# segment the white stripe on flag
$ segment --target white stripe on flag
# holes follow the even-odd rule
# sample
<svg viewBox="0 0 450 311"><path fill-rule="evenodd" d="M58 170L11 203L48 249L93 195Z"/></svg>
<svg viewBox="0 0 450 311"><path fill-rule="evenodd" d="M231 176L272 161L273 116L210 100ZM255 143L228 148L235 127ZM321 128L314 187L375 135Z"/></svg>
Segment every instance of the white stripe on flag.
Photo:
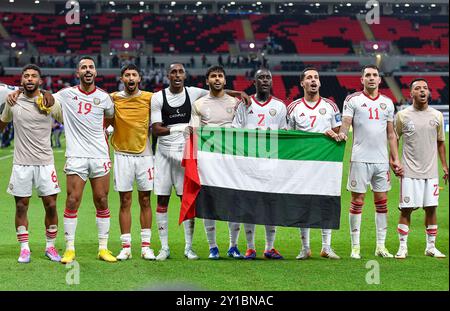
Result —
<svg viewBox="0 0 450 311"><path fill-rule="evenodd" d="M198 168L201 185L219 187L232 189L271 193L300 194L341 196L342 162L301 161L295 160L284 160L247 157L198 151Z"/></svg>

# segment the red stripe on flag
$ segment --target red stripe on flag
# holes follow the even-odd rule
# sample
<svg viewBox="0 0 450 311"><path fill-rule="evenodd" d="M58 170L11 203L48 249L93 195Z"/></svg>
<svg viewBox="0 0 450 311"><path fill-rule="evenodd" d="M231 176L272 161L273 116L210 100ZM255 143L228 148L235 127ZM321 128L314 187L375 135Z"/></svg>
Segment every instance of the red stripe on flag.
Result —
<svg viewBox="0 0 450 311"><path fill-rule="evenodd" d="M195 207L196 209L196 199L201 187L198 173L197 162L197 136L194 131L194 135L192 133L186 143L184 151L184 156L182 161L182 165L185 169L184 186L183 191L182 202L180 210L179 224L188 219L195 218L196 214Z"/></svg>

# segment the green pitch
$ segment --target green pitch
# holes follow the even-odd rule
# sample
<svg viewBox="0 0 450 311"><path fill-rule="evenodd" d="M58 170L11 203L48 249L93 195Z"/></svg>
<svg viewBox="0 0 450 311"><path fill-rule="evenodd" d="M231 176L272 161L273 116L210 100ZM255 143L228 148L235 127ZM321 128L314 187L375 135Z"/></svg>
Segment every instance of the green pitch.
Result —
<svg viewBox="0 0 450 311"><path fill-rule="evenodd" d="M14 224L14 199L6 193L12 164L12 148L0 150L0 290L132 290L147 289L240 290L244 291L259 290L408 290L449 290L449 258L441 260L424 256L425 236L423 221L424 214L421 209L413 213L409 245L409 257L405 260L374 258L375 238L374 209L372 196L369 192L363 212L361 243L361 260L350 260L350 240L348 224L349 194L345 189L351 142L347 143L343 180L341 229L333 232L332 247L343 259L336 261L320 258L321 238L320 230L311 230L311 243L313 258L306 261L295 260L300 248L299 230L295 228L279 228L275 245L286 259L281 261L269 261L261 259L264 246L264 226L257 226L256 245L259 259L254 261L239 261L225 257L228 246L228 229L226 223L218 221L217 236L221 257L218 261L207 260L208 249L202 220L197 220L193 246L201 259L197 261L189 261L183 257L184 243L184 229L177 224L179 212L179 199L173 195L169 209L169 243L172 257L164 262L145 261L140 258L140 241L139 210L135 193L134 197L132 238L134 247L132 260L110 264L97 260L97 229L95 223L95 213L89 183L87 185L78 215L78 225L76 235L76 253L79 266L79 284L70 285L75 279L75 268L51 262L44 255L45 239L44 232L44 211L40 199L33 195L29 210L29 228L32 259L31 264L18 264L19 247L16 238ZM437 247L449 256L449 214L448 185L441 192L438 213L438 230ZM58 197L59 231L56 245L62 255L64 246L63 225L63 216L65 197L64 155L63 150L56 150L55 159L62 192ZM397 252L398 244L396 225L399 213L397 209L398 199L398 180L394 178L393 189L389 194L389 224L387 247L393 253ZM108 203L112 214L109 247L116 256L120 250L118 214L119 205L118 194L111 190ZM153 220L152 247L157 254L160 247L156 224ZM242 227L238 247L245 253L245 234ZM156 207L156 198L152 196L153 215ZM379 283L376 271L379 267Z"/></svg>

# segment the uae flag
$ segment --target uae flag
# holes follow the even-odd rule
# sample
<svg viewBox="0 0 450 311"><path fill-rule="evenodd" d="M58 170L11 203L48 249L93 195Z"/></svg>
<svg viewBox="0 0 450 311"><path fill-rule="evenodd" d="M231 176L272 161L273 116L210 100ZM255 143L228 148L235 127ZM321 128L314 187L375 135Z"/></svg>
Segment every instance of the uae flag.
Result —
<svg viewBox="0 0 450 311"><path fill-rule="evenodd" d="M264 131L241 129L204 127L196 129L186 143L184 158L182 164L185 168L184 188L179 222L195 217L235 222L295 227L338 229L340 221L340 197L341 193L342 165L345 144L336 142L320 133L310 133L295 131Z"/></svg>

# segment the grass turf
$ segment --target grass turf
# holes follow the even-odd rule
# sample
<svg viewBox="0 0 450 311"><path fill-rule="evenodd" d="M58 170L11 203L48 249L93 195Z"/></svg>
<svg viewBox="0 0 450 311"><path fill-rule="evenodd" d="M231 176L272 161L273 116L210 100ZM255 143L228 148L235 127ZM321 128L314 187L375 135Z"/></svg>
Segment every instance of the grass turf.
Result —
<svg viewBox="0 0 450 311"><path fill-rule="evenodd" d="M279 261L262 260L262 251L264 247L264 226L257 226L256 243L259 260L251 261L234 260L225 257L228 246L228 229L225 222L218 222L217 237L222 259L215 261L207 260L208 249L202 220L197 219L193 245L201 260L189 261L183 257L184 243L184 229L177 225L179 210L179 199L173 195L169 207L169 243L172 257L164 262L151 262L140 259L140 239L139 210L136 193L134 193L132 210L133 216L132 236L134 248L132 260L111 264L97 260L97 229L95 223L95 213L89 183L86 186L80 210L76 235L76 256L80 268L79 284L69 285L66 281L73 271L62 264L50 262L44 255L45 239L44 232L44 211L40 199L34 194L30 202L29 213L30 246L32 251L32 260L30 264L17 264L19 249L14 226L14 199L6 192L12 165L12 148L0 149L0 268L0 290L128 290L149 289L238 290L242 291L265 290L284 290L288 291L305 290L371 290L449 290L449 259L437 259L424 256L425 236L423 221L424 213L420 210L413 213L409 245L409 257L405 260L383 259L374 257L375 238L374 209L372 195L368 193L362 217L361 254L363 258L359 261L350 259L350 240L348 224L348 212L350 195L345 189L351 145L349 141L346 148L344 168L342 199L341 228L333 233L332 247L343 259L335 261L320 258L321 238L320 230L311 230L311 245L314 257L306 261L295 260L300 248L299 231L295 228L278 228L275 246L286 259ZM437 246L445 254L449 255L448 198L448 186L441 191L438 213L439 228ZM55 162L62 191L58 197L59 231L56 245L62 255L64 246L63 225L62 221L66 195L65 178L63 171L64 159L63 149L56 149ZM399 213L396 207L398 203L398 180L394 177L392 190L389 194L389 224L387 247L394 254L398 247L396 228ZM112 215L109 248L116 256L120 249L118 216L119 204L118 195L110 186L109 204ZM154 217L152 235L152 247L157 254L160 245ZM371 279L373 266L379 266L379 284L369 284L365 278ZM245 251L245 235L242 226L238 245L241 252ZM152 195L153 216L156 208L156 198Z"/></svg>

